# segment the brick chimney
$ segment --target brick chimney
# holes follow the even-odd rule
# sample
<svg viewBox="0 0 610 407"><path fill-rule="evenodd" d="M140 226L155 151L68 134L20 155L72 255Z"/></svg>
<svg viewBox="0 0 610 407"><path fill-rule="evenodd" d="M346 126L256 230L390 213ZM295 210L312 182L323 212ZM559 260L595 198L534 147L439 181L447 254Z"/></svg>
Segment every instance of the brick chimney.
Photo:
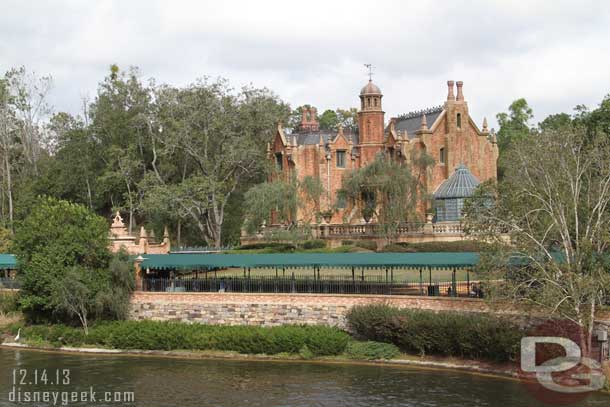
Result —
<svg viewBox="0 0 610 407"><path fill-rule="evenodd" d="M319 131L319 123L317 120L317 109L314 107L305 107L305 105L302 109L302 114L301 123L299 127L299 131L312 131L314 132Z"/></svg>
<svg viewBox="0 0 610 407"><path fill-rule="evenodd" d="M457 90L457 95L456 100L459 101L464 101L464 98L462 90L463 86L463 82L462 81L458 81L456 82Z"/></svg>
<svg viewBox="0 0 610 407"><path fill-rule="evenodd" d="M452 80L448 80L447 82L448 90L447 101L455 101L454 90L454 81Z"/></svg>

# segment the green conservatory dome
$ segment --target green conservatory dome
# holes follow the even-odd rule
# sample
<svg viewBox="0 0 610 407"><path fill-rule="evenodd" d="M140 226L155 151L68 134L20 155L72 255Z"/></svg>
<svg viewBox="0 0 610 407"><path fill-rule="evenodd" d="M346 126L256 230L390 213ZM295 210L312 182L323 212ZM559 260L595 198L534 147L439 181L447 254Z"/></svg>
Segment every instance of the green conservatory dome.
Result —
<svg viewBox="0 0 610 407"><path fill-rule="evenodd" d="M454 173L438 187L433 196L437 222L450 221L457 221L461 218L465 199L473 195L480 182L469 170L465 165L461 164L456 169Z"/></svg>

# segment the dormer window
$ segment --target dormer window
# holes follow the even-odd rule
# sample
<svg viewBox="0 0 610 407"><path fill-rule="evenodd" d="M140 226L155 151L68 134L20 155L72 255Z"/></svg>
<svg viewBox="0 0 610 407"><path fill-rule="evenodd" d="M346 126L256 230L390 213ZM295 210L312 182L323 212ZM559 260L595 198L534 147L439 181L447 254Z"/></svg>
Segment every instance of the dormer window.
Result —
<svg viewBox="0 0 610 407"><path fill-rule="evenodd" d="M346 151L342 150L338 150L337 152L336 150L336 167L339 168L345 168L346 166Z"/></svg>
<svg viewBox="0 0 610 407"><path fill-rule="evenodd" d="M457 128L460 129L461 129L462 125L462 120L461 113L457 113L456 122Z"/></svg>

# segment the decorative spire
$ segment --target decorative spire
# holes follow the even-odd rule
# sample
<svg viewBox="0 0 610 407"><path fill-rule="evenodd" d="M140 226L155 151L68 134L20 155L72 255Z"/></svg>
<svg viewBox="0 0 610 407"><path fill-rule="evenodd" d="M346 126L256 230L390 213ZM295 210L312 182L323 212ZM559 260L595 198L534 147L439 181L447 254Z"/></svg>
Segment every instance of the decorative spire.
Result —
<svg viewBox="0 0 610 407"><path fill-rule="evenodd" d="M169 238L169 234L167 226L164 226L163 238Z"/></svg>
<svg viewBox="0 0 610 407"><path fill-rule="evenodd" d="M140 238L147 238L147 234L145 229L144 226L141 226L140 233Z"/></svg>
<svg viewBox="0 0 610 407"><path fill-rule="evenodd" d="M426 130L428 129L427 125L427 121L425 113L422 115L421 122L421 128L422 130Z"/></svg>
<svg viewBox="0 0 610 407"><path fill-rule="evenodd" d="M342 136L344 135L343 130L343 126L340 122L338 129L338 136Z"/></svg>
<svg viewBox="0 0 610 407"><path fill-rule="evenodd" d="M117 210L114 218L113 219L112 227L116 228L119 227L124 227L124 225L122 217L120 216L120 212Z"/></svg>
<svg viewBox="0 0 610 407"><path fill-rule="evenodd" d="M484 133L488 133L489 131L488 127L488 123L486 117L484 117L482 127L482 132Z"/></svg>

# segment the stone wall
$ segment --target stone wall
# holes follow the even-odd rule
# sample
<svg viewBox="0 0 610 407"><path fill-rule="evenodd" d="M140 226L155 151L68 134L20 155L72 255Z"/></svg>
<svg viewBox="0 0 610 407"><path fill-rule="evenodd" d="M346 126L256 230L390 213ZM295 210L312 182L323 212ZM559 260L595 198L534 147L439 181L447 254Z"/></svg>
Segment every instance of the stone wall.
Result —
<svg viewBox="0 0 610 407"><path fill-rule="evenodd" d="M396 307L436 310L446 310L476 312L490 311L485 301L475 299L432 297L404 297L373 295L359 295L271 294L198 293L159 293L137 292L132 298L130 318L138 320L143 319L213 324L248 325L272 326L286 324L325 324L345 328L345 315L352 306L379 303L385 303Z"/></svg>

